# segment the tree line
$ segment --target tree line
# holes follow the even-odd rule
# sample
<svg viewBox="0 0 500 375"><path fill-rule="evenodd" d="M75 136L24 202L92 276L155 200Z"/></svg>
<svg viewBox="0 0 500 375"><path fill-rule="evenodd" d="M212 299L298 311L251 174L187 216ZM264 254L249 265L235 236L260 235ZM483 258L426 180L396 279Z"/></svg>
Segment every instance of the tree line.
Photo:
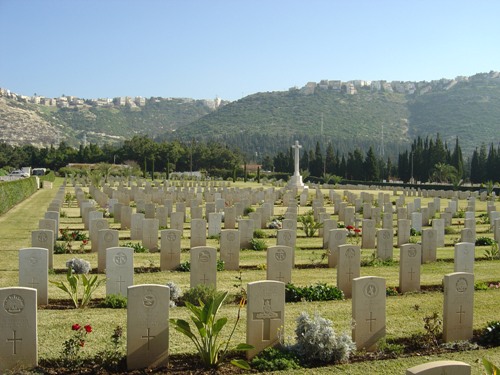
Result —
<svg viewBox="0 0 500 375"><path fill-rule="evenodd" d="M189 141L155 141L145 136L135 136L119 145L106 144L102 146L91 143L75 149L62 142L57 146L38 148L30 145L16 146L0 143L0 167L6 170L27 166L48 168L55 171L72 163L89 163L128 164L136 167L144 173L158 172L166 174L176 171L206 171L208 175L226 178L245 173L244 164L253 162L261 165L262 171L289 174L294 172L294 158L291 146L287 151L279 151L274 155L255 155L253 159L243 154L241 150L228 147L225 143L215 142L199 142L193 139ZM323 150L319 141L311 148L301 150L300 163L301 173L306 180L322 181L329 180L334 176L338 179L365 181L397 180L407 182L414 181L448 183L457 185L464 181L475 183L499 180L498 175L500 168L500 146L492 144L488 147L484 144L477 148L469 158L464 159L458 137L451 147L437 133L436 137L416 138L409 148L399 153L396 161L376 154L372 146L365 153L359 148L341 154L330 141Z"/></svg>

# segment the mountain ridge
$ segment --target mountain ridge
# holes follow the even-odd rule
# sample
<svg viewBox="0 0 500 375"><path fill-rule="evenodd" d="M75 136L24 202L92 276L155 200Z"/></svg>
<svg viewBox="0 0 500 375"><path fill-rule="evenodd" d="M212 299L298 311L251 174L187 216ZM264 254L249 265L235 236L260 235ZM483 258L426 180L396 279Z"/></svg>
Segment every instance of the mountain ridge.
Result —
<svg viewBox="0 0 500 375"><path fill-rule="evenodd" d="M444 141L450 143L458 136L465 154L482 144L500 141L500 73L492 72L427 82L351 81L347 82L322 80L318 83L310 82L301 88L253 94L233 102L215 102L182 98L126 98L84 100L73 97L56 98L53 106L46 98L30 98L17 95L16 99L7 97L5 89L0 90L0 141L12 144L32 144L38 147L63 141L75 147L86 141L96 143L119 142L137 135L146 135L159 140L214 141L241 148L247 155L261 155L272 154L284 147L288 148L298 138L309 150L318 141L323 147L330 141L341 154L356 148L373 147L383 154L393 155L410 144L413 138L433 136L439 133ZM39 103L47 101L50 105L30 103L30 99Z"/></svg>

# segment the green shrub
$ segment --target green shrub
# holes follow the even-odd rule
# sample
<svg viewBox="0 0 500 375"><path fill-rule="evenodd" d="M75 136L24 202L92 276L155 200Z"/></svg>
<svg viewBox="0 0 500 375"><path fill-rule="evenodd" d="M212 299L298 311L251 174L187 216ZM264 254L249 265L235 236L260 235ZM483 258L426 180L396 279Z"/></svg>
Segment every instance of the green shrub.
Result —
<svg viewBox="0 0 500 375"><path fill-rule="evenodd" d="M479 344L486 346L500 346L500 321L491 321L493 322L488 322L486 328L482 332L479 339Z"/></svg>
<svg viewBox="0 0 500 375"><path fill-rule="evenodd" d="M213 287L208 285L200 284L193 288L191 288L184 292L184 293L180 299L180 301L184 303L188 302L194 305L199 305L200 299L203 303L207 303L211 298L213 299L217 293L216 289Z"/></svg>
<svg viewBox="0 0 500 375"><path fill-rule="evenodd" d="M205 368L209 368L216 369L224 360L228 353L229 345L230 342L240 318L240 312L242 305L240 304L236 321L231 332L226 340L219 339L219 333L226 324L228 320L227 318L215 318L227 296L227 292L215 294L205 302L200 302L199 306L186 302L186 307L191 313L190 319L194 324L196 330L192 330L189 322L183 319L171 319L169 320L176 330L182 333L194 343L201 361ZM231 364L246 369L251 369L246 361L239 359L231 360ZM254 348L253 346L241 342L231 350L244 351Z"/></svg>
<svg viewBox="0 0 500 375"><path fill-rule="evenodd" d="M255 212L255 209L254 208L249 206L250 207L245 207L243 213L244 216L248 216L249 213L254 212Z"/></svg>
<svg viewBox="0 0 500 375"><path fill-rule="evenodd" d="M318 283L313 285L302 287L296 286L290 283L285 286L285 298L286 302L314 301L344 300L344 296L343 292L335 286L329 286L324 283Z"/></svg>
<svg viewBox="0 0 500 375"><path fill-rule="evenodd" d="M338 363L346 361L355 349L355 345L349 334L345 333L337 335L332 327L333 323L329 320L322 317L317 313L311 318L305 311L297 319L297 326L295 331L296 339L296 344L291 348L301 359L303 363L310 364L316 364L317 362L326 363Z"/></svg>
<svg viewBox="0 0 500 375"><path fill-rule="evenodd" d="M250 364L252 368L261 372L266 372L288 370L297 369L301 368L299 358L293 353L285 348L269 347L265 349L254 358L253 359Z"/></svg>
<svg viewBox="0 0 500 375"><path fill-rule="evenodd" d="M150 251L140 243L139 242L135 243L131 242L128 242L121 245L123 247L128 247L133 249L134 253L145 253Z"/></svg>
<svg viewBox="0 0 500 375"><path fill-rule="evenodd" d="M488 284L484 282L476 282L474 286L474 290L478 291L483 290L488 290Z"/></svg>
<svg viewBox="0 0 500 375"><path fill-rule="evenodd" d="M498 242L495 241L491 246L491 248L485 250L485 257L489 260L491 260L500 259L500 253L499 249Z"/></svg>
<svg viewBox="0 0 500 375"><path fill-rule="evenodd" d="M250 241L251 250L252 249L258 251L262 251L267 249L268 247L267 243L265 240L258 238L252 238Z"/></svg>
<svg viewBox="0 0 500 375"><path fill-rule="evenodd" d="M489 237L478 237L476 240L475 245L478 246L491 246L495 243L494 239L493 239Z"/></svg>
<svg viewBox="0 0 500 375"><path fill-rule="evenodd" d="M313 237L320 227L321 228L323 225L323 223L316 222L313 215L311 214L307 214L299 216L298 215L297 221L302 224L302 228L307 238L308 237Z"/></svg>
<svg viewBox="0 0 500 375"><path fill-rule="evenodd" d="M33 194L37 191L36 179L33 177L29 178L26 178L13 181L0 182L0 216L6 212L16 205L24 200Z"/></svg>
<svg viewBox="0 0 500 375"><path fill-rule="evenodd" d="M458 230L454 228L451 226L446 226L444 230L445 234L449 235L458 234Z"/></svg>
<svg viewBox="0 0 500 375"><path fill-rule="evenodd" d="M180 264L177 268L177 271L184 272L190 272L190 261L186 261L181 263ZM224 261L220 260L222 259L217 259L217 263L216 267L217 271L223 271L224 269Z"/></svg>
<svg viewBox="0 0 500 375"><path fill-rule="evenodd" d="M107 295L103 302L101 304L102 307L107 308L119 309L120 308L126 308L127 306L127 297L121 295L113 294L109 294L111 295Z"/></svg>
<svg viewBox="0 0 500 375"><path fill-rule="evenodd" d="M387 287L386 290L386 296L397 296L399 295L398 290L394 287Z"/></svg>
<svg viewBox="0 0 500 375"><path fill-rule="evenodd" d="M265 232L261 229L255 229L253 233L253 238L260 238L258 239L266 238L267 236Z"/></svg>

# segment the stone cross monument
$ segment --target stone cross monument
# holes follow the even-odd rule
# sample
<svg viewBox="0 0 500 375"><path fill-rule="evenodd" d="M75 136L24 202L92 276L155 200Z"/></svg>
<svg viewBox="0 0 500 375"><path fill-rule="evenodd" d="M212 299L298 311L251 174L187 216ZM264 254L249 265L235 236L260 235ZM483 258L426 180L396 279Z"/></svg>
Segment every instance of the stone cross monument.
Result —
<svg viewBox="0 0 500 375"><path fill-rule="evenodd" d="M304 184L302 180L302 176L300 175L299 166L299 151L302 147L297 140L296 140L294 145L290 146L295 149L294 156L294 174L291 178L288 184L288 187L293 188L304 188Z"/></svg>

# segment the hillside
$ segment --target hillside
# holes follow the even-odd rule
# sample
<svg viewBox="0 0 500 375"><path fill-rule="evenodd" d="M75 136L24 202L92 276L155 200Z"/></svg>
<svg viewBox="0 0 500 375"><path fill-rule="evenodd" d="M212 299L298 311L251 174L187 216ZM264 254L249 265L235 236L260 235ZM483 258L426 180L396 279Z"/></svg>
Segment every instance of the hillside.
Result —
<svg viewBox="0 0 500 375"><path fill-rule="evenodd" d="M477 74L459 81L445 80L412 84L415 90L409 93L384 90L375 91L366 86L357 90L356 94L349 95L342 91L337 91L316 87L313 93L304 94L302 90L291 90L287 92L257 93L232 103L178 130L173 136L185 139L212 138L222 140L229 144L239 144L249 155L258 152L275 154L274 150L289 146L296 137L311 150L318 140L321 145L331 142L342 153L357 147L364 149L372 145L380 153L384 150L386 154L395 154L413 138L440 135L443 140L452 145L458 135L465 155L469 155L477 145L500 141L500 80L497 73Z"/></svg>
<svg viewBox="0 0 500 375"><path fill-rule="evenodd" d="M12 144L24 144L29 143L39 146L43 146L64 141L71 145L76 146L80 144L85 136L88 142L99 143L122 141L138 134L143 134L154 137L167 131L181 127L215 110L203 100L150 98L146 100L143 107L124 105L118 105L98 106L83 104L65 107L48 106L30 103L0 96L0 141Z"/></svg>
<svg viewBox="0 0 500 375"><path fill-rule="evenodd" d="M306 84L303 88L294 88L284 92L270 92L253 94L234 102L217 103L203 100L165 98L125 98L86 100L70 97L46 100L49 105L33 104L34 98L4 95L6 89L0 92L0 142L15 144L29 143L41 146L64 141L73 146L81 144L84 138L89 142L100 143L121 141L142 133L158 140L208 141L216 140L241 149L249 156L258 158L288 149L296 138L309 150L319 141L323 149L330 141L339 153L346 153L357 147L365 150L371 145L379 154L394 156L416 137L434 137L438 132L446 143L453 144L458 135L464 155L468 156L478 145L500 142L500 72L489 72L467 77L426 82L351 81L343 83L339 81L324 81Z"/></svg>

